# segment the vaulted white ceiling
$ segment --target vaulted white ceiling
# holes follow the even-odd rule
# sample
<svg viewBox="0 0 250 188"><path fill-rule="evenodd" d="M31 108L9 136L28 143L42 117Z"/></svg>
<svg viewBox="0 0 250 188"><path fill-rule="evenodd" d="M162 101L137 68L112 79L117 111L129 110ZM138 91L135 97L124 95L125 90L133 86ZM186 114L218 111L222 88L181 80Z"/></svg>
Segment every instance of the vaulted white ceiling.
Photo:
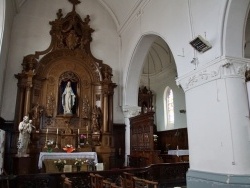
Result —
<svg viewBox="0 0 250 188"><path fill-rule="evenodd" d="M140 5L144 0L122 0L124 1L118 0L99 0L100 3L104 5L114 19L118 27L122 27L122 25L126 23L130 16Z"/></svg>
<svg viewBox="0 0 250 188"><path fill-rule="evenodd" d="M146 0L104 0L98 0L103 6L110 14L113 18L118 28L122 27L130 17L130 16L143 2L144 4ZM19 9L20 11L21 6L28 0L12 0L18 12ZM80 1L84 3L84 0L80 0Z"/></svg>
<svg viewBox="0 0 250 188"><path fill-rule="evenodd" d="M151 76L155 76L160 73L162 72L171 71L176 71L176 68L173 56L171 51L169 47L165 41L159 37L158 37L151 46L147 55L144 61L144 66L142 72L143 75L147 75L148 74Z"/></svg>

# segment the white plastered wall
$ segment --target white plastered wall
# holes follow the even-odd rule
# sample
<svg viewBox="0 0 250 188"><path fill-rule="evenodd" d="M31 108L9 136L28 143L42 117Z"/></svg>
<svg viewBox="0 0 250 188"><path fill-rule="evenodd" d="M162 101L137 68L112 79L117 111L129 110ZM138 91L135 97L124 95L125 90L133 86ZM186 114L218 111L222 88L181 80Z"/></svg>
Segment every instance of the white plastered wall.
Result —
<svg viewBox="0 0 250 188"><path fill-rule="evenodd" d="M0 1L0 51L1 53L2 46L3 34L4 30L4 26L5 10L5 1ZM1 62L0 60L0 74L1 76L0 81L1 79L0 84L0 113L1 115L2 107L2 99L3 77L4 73L5 65L2 60ZM1 54L0 52L0 56L1 58Z"/></svg>
<svg viewBox="0 0 250 188"><path fill-rule="evenodd" d="M12 1L7 1L3 0L1 1L0 2L0 115L1 117L1 112L5 110L6 109L2 108L3 98L4 85L5 85L4 79L6 74L5 70L6 70L8 54L9 45L11 29L12 27L13 18L15 13L14 7L12 3Z"/></svg>
<svg viewBox="0 0 250 188"><path fill-rule="evenodd" d="M5 131L0 129L0 174L1 176L4 172L4 156L5 142Z"/></svg>

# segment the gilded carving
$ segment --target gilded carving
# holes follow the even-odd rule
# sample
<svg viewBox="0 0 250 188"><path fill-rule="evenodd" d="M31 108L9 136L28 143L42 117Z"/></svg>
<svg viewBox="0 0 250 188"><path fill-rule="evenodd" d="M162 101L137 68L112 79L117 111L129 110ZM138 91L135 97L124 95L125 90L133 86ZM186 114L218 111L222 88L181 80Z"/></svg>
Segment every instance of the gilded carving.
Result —
<svg viewBox="0 0 250 188"><path fill-rule="evenodd" d="M59 79L59 83L61 83L63 81L68 81L69 80L73 82L79 82L79 81L78 77L73 73L75 72L70 71L66 71L68 72L65 72L61 75Z"/></svg>
<svg viewBox="0 0 250 188"><path fill-rule="evenodd" d="M54 84L55 82L55 78L51 76L49 76L48 79L48 83L50 84Z"/></svg>
<svg viewBox="0 0 250 188"><path fill-rule="evenodd" d="M49 93L51 94L47 96L46 112L47 117L53 117L53 114L55 106L55 98L53 94L54 93Z"/></svg>
<svg viewBox="0 0 250 188"><path fill-rule="evenodd" d="M60 118L56 118L55 121L55 126L61 128L59 127L64 127L65 123L65 119Z"/></svg>
<svg viewBox="0 0 250 188"><path fill-rule="evenodd" d="M72 50L73 48L74 50L76 46L77 46L79 38L77 36L74 31L75 30L71 30L68 35L66 39L66 43L68 47L68 48Z"/></svg>
<svg viewBox="0 0 250 188"><path fill-rule="evenodd" d="M23 71L24 71L26 72L35 70L36 66L38 63L38 62L35 57L35 55L31 54L32 55L28 55L24 57L22 65L23 67Z"/></svg>
<svg viewBox="0 0 250 188"><path fill-rule="evenodd" d="M44 119L43 126L41 127L45 128L52 127L54 123L54 118L49 117L45 117Z"/></svg>
<svg viewBox="0 0 250 188"><path fill-rule="evenodd" d="M92 110L92 124L91 128L92 126L92 131L95 132L101 132L100 121L101 115L101 111L99 107L95 106Z"/></svg>
<svg viewBox="0 0 250 188"><path fill-rule="evenodd" d="M65 68L68 70L74 70L75 68L75 64L71 63L72 64L65 64Z"/></svg>
<svg viewBox="0 0 250 188"><path fill-rule="evenodd" d="M82 109L82 117L85 118L89 118L90 105L88 100L86 96L85 96L83 100L82 106L83 104Z"/></svg>

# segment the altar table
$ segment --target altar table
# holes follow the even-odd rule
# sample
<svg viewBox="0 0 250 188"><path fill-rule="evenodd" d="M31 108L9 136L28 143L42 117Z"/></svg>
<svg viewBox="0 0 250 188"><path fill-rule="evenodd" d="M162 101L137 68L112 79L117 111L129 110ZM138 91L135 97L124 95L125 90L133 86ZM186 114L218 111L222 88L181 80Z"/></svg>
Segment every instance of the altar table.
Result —
<svg viewBox="0 0 250 188"><path fill-rule="evenodd" d="M38 164L38 168L40 169L42 168L42 164L45 159L76 159L94 159L94 162L97 163L98 163L97 154L96 152L74 152L70 153L60 152L40 152L40 154Z"/></svg>
<svg viewBox="0 0 250 188"><path fill-rule="evenodd" d="M168 155L174 155L178 156L189 155L189 150L168 150Z"/></svg>

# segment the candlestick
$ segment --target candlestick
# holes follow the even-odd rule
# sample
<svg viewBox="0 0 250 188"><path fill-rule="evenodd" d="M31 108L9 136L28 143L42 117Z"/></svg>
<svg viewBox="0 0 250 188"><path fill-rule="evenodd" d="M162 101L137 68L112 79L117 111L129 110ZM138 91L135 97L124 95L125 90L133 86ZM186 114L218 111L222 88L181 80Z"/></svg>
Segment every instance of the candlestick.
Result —
<svg viewBox="0 0 250 188"><path fill-rule="evenodd" d="M78 148L82 148L80 146L80 141L79 132L78 134Z"/></svg>
<svg viewBox="0 0 250 188"><path fill-rule="evenodd" d="M47 148L47 140L48 128L46 132L45 144L44 148Z"/></svg>
<svg viewBox="0 0 250 188"><path fill-rule="evenodd" d="M58 134L58 127L57 129L57 136Z"/></svg>
<svg viewBox="0 0 250 188"><path fill-rule="evenodd" d="M86 144L86 145L90 144L88 142L88 126L86 127L87 131Z"/></svg>
<svg viewBox="0 0 250 188"><path fill-rule="evenodd" d="M46 132L47 134L48 132L48 127Z"/></svg>
<svg viewBox="0 0 250 188"><path fill-rule="evenodd" d="M58 128L57 130L56 143L55 149L58 149Z"/></svg>
<svg viewBox="0 0 250 188"><path fill-rule="evenodd" d="M79 134L79 128L78 130L78 136Z"/></svg>

